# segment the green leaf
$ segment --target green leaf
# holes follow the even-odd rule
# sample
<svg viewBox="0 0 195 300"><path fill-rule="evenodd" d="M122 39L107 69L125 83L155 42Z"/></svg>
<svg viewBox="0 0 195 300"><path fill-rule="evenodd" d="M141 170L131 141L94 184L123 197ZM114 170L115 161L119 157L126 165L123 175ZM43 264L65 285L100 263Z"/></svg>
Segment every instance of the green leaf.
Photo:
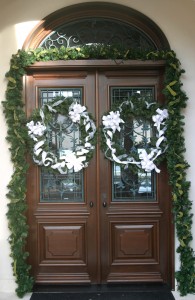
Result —
<svg viewBox="0 0 195 300"><path fill-rule="evenodd" d="M185 147L185 141L183 136L185 123L183 121L182 110L186 105L188 98L182 88L181 75L184 71L180 67L180 63L176 56L175 52L171 50L165 51L151 51L147 53L145 51L129 49L121 49L116 46L90 45L86 46L74 49L62 47L59 49L39 49L25 51L20 49L16 54L12 56L10 63L10 70L6 73L7 82L6 99L3 103L4 112L6 120L8 126L7 139L10 144L10 150L11 158L14 163L14 174L8 186L8 191L7 196L10 200L7 215L10 231L10 242L13 271L15 275L17 286L16 292L19 297L23 297L25 293L32 291L33 280L29 272L30 268L26 261L27 256L24 251L26 237L28 233L28 227L26 223L25 213L26 209L25 194L25 177L28 167L25 161L25 155L28 150L29 141L27 135L22 129L24 125L27 121L23 111L22 90L22 77L25 73L25 68L37 61L81 59L95 59L102 58L115 60L118 58L122 60L130 59L149 60L165 60L166 64L163 93L165 97L169 113L169 117L167 121L167 135L168 147L166 153L167 166L169 174L169 181L172 189L173 209L177 236L180 244L177 250L180 256L180 269L176 274L177 284L181 295L184 296L189 293L195 293L195 258L193 250L191 247L192 233L192 215L191 210L192 204L189 198L189 190L190 184L186 178L186 170L189 166L184 159ZM141 102L139 101L138 114L147 115ZM132 109L131 113L135 115L136 114ZM152 107L150 113L153 114Z"/></svg>
<svg viewBox="0 0 195 300"><path fill-rule="evenodd" d="M8 76L7 78L9 82L16 84L16 80L12 77Z"/></svg>

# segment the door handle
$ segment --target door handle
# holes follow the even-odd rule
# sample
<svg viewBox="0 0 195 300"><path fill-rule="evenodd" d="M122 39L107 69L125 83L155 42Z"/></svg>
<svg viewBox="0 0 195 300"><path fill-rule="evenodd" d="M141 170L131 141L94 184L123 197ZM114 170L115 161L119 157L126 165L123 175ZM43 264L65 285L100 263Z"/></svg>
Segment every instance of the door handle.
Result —
<svg viewBox="0 0 195 300"><path fill-rule="evenodd" d="M107 207L107 202L104 201L102 204L104 208Z"/></svg>
<svg viewBox="0 0 195 300"><path fill-rule="evenodd" d="M94 204L91 200L89 204L89 205L91 209L94 205Z"/></svg>

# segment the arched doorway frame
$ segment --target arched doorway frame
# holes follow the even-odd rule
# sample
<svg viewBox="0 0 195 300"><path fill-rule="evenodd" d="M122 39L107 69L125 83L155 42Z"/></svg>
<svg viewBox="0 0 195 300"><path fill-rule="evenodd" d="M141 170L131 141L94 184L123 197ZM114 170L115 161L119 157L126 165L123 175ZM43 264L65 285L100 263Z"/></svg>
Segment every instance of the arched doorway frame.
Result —
<svg viewBox="0 0 195 300"><path fill-rule="evenodd" d="M95 17L108 18L116 21L120 21L130 26L133 26L142 32L152 40L155 45L157 50L169 50L170 48L169 43L166 37L158 25L149 18L143 14L138 11L126 6L121 5L112 3L100 2L94 2L92 3L84 3L72 5L61 9L54 12L49 15L42 20L32 31L28 36L23 46L24 50L37 48L44 39L53 31L63 25L71 22L77 20L82 20L88 18Z"/></svg>
<svg viewBox="0 0 195 300"><path fill-rule="evenodd" d="M105 3L93 2L95 3L86 3L75 5L70 6L57 11L48 16L42 21L38 24L36 28L32 31L26 40L24 44L23 49L36 49L45 38L53 31L63 25L63 24L72 22L75 20L82 20L86 18L93 17L110 18L110 19L123 22L130 26L132 25L141 31L153 41L157 50L166 50L170 49L169 44L165 36L159 27L151 20L142 14L135 10L117 4Z"/></svg>

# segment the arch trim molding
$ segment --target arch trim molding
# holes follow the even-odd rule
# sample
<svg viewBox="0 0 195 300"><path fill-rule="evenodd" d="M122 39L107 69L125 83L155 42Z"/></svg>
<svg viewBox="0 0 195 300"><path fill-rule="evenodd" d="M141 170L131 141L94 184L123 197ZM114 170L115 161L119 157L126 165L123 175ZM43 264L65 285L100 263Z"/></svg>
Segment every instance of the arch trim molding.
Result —
<svg viewBox="0 0 195 300"><path fill-rule="evenodd" d="M81 22L86 19L95 18L103 18L112 20L114 22L123 22L126 26L132 27L132 26L142 33L152 41L155 46L156 50L169 50L170 48L169 42L164 34L157 24L155 23L149 18L140 12L136 10L126 6L113 3L101 2L94 2L92 3L84 3L72 5L58 10L47 16L31 31L26 40L23 46L24 50L30 49L34 49L38 48L42 41L54 31L64 25L73 22L81 20Z"/></svg>

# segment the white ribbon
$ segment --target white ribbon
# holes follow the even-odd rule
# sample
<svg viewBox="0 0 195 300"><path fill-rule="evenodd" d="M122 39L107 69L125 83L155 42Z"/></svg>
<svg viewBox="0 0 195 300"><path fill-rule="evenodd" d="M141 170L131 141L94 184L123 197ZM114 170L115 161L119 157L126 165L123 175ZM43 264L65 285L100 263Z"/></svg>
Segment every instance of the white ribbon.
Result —
<svg viewBox="0 0 195 300"><path fill-rule="evenodd" d="M108 147L111 151L111 155L113 160L114 161L120 164L135 164L139 165L140 163L141 162L136 162L133 157L130 157L126 160L122 160L122 158L126 158L128 156L126 155L122 155L117 157L115 154L116 153L116 149L114 148L112 148L112 144L113 144L110 139L106 139L108 140L106 142ZM105 153L106 157L108 156Z"/></svg>
<svg viewBox="0 0 195 300"><path fill-rule="evenodd" d="M58 169L59 173L62 174L66 174L67 173L67 169L66 171L63 171L62 168L64 168L66 164L64 160L63 162L59 162L53 165L51 165L51 168L56 169Z"/></svg>
<svg viewBox="0 0 195 300"><path fill-rule="evenodd" d="M129 105L130 104L132 111L134 109L134 105L132 101L130 100L129 100L122 102L122 103L119 107L119 111L122 112L122 106L125 105Z"/></svg>
<svg viewBox="0 0 195 300"><path fill-rule="evenodd" d="M88 133L88 136L86 136L85 141L86 142L87 142L92 139L93 139L94 135L95 135L96 129L95 123L91 120L90 121L90 126L91 132Z"/></svg>
<svg viewBox="0 0 195 300"><path fill-rule="evenodd" d="M150 107L151 106L156 104L156 102L149 103L146 101L145 100L146 106L146 108L149 109Z"/></svg>
<svg viewBox="0 0 195 300"><path fill-rule="evenodd" d="M39 137L43 136L46 129L46 127L43 123L39 121L35 124L34 121L29 121L31 122L28 122L26 126L27 126L29 130L28 133L31 138L36 141L37 141L37 137Z"/></svg>
<svg viewBox="0 0 195 300"><path fill-rule="evenodd" d="M34 153L37 157L39 154L41 149L42 152L42 148L39 148L43 146L44 142L42 139L41 141L37 142L34 147Z"/></svg>
<svg viewBox="0 0 195 300"><path fill-rule="evenodd" d="M160 131L160 127L163 123L164 125L163 120L167 118L168 118L168 113L167 109L164 109L162 110L158 108L157 111L156 109L157 114L152 116L152 120L154 121L154 126L156 126L158 131Z"/></svg>
<svg viewBox="0 0 195 300"><path fill-rule="evenodd" d="M83 156L77 157L74 152L73 152L69 154L64 157L61 157L65 160L67 168L70 169L74 168L74 172L77 172L81 170L84 166L83 162L86 160L86 156Z"/></svg>
<svg viewBox="0 0 195 300"><path fill-rule="evenodd" d="M53 159L49 158L51 157L46 157L51 153L48 153L44 151L42 153L42 162L44 166L48 166L52 164L53 163Z"/></svg>
<svg viewBox="0 0 195 300"><path fill-rule="evenodd" d="M96 130L96 127L94 122L92 121L94 120L90 120L88 113L86 111L86 107L76 103L75 103L71 105L69 109L69 117L71 118L72 122L76 123L80 123L81 117L85 118L84 119L83 123L85 126L85 130L87 134L88 131L88 135L85 138L85 142L87 142L93 138L95 134ZM93 149L92 147L91 149Z"/></svg>
<svg viewBox="0 0 195 300"><path fill-rule="evenodd" d="M102 122L106 130L107 129L112 129L112 130L114 134L117 129L120 133L121 128L120 127L120 123L124 123L124 122L120 117L120 112L118 111L114 112L112 111L108 114L110 115L104 116L102 118Z"/></svg>
<svg viewBox="0 0 195 300"><path fill-rule="evenodd" d="M161 129L161 126L164 125L164 120L168 118L168 113L167 109L160 110L159 108L156 110L157 114L152 116L152 120L154 121L154 126L158 127L157 128L157 137L158 139L156 143L156 148L159 149L161 144L163 140L167 140L166 139L164 135L167 128L165 127ZM163 153L165 151L164 149Z"/></svg>
<svg viewBox="0 0 195 300"><path fill-rule="evenodd" d="M44 113L42 109L40 109L40 115L43 122L44 122L44 117L45 119Z"/></svg>
<svg viewBox="0 0 195 300"><path fill-rule="evenodd" d="M84 148L83 148L75 153L79 156L85 154L86 154L90 151Z"/></svg>
<svg viewBox="0 0 195 300"><path fill-rule="evenodd" d="M141 150L141 151L139 155L140 160L141 158L141 163L142 169L143 169L147 172L151 172L154 168L156 172L159 173L160 171L154 163L153 161L158 157L156 156L159 156L161 152L159 151L153 159L153 157L155 153L155 151L151 151L150 155L149 153L148 155L145 149Z"/></svg>
<svg viewBox="0 0 195 300"><path fill-rule="evenodd" d="M29 136L35 141L37 142L34 147L33 153L33 159L37 164L47 166L51 166L51 168L56 169L62 174L66 174L68 169L72 169L76 172L80 171L82 168L87 167L88 163L86 160L86 155L89 151L94 149L90 141L94 136L96 131L96 127L94 122L90 119L88 114L86 111L86 107L76 103L73 103L69 108L69 116L73 123L80 123L81 117L83 117L83 123L85 126L85 130L86 134L84 146L79 147L75 153L70 150L66 150L66 155L60 157L59 159L63 161L58 161L54 154L51 152L46 152L43 147L46 142L46 138L44 136L46 129L44 122L45 117L43 109L40 109L40 116L43 122L38 122L34 125L34 121L27 123L28 131ZM57 110L53 108L61 104L65 100L60 100L50 105L45 104L50 112L55 112L56 114Z"/></svg>
<svg viewBox="0 0 195 300"><path fill-rule="evenodd" d="M76 123L80 123L81 114L86 110L86 107L84 106L79 105L81 104L74 103L76 104L72 104L69 109L69 117L71 118L72 122Z"/></svg>
<svg viewBox="0 0 195 300"><path fill-rule="evenodd" d="M156 145L157 150L159 148L162 141L166 139L164 138L166 137L162 136L157 140Z"/></svg>
<svg viewBox="0 0 195 300"><path fill-rule="evenodd" d="M154 124L157 128L157 134L156 149L152 149L150 153L147 153L145 149L142 149L139 153L139 157L140 161L135 161L134 157L129 157L125 154L126 155L116 156L116 150L113 146L114 143L112 142L114 133L117 129L120 133L121 128L120 127L120 123L125 123L120 117L120 113L124 104L131 105L131 109L135 108L134 107L132 101L124 101L120 106L118 111L114 112L112 111L107 115L102 117L103 129L104 135L106 140L107 148L105 152L105 156L109 159L118 163L127 165L130 164L135 164L143 169L147 172L154 170L158 173L161 172L154 163L154 160L165 151L167 147L165 147L164 151L160 148L161 143L166 139L164 135L166 130L166 126L163 128L160 127L164 124L164 120L168 118L168 113L167 109L160 110L159 108L156 110L157 114L152 116L152 121L153 119ZM146 106L147 108L156 103L150 103L146 102ZM108 156L107 152L110 150L111 153Z"/></svg>
<svg viewBox="0 0 195 300"><path fill-rule="evenodd" d="M52 108L59 105L64 102L64 100L60 100L56 102L55 101L52 105Z"/></svg>
<svg viewBox="0 0 195 300"><path fill-rule="evenodd" d="M34 154L33 158L34 162L38 163L40 165L48 166L52 164L54 160L50 157L48 156L52 156L54 155L50 152L48 152L44 151L42 147L44 144L45 143L44 140L40 140L42 141L37 142L34 147ZM42 156L39 159L38 158L37 160L38 156Z"/></svg>

